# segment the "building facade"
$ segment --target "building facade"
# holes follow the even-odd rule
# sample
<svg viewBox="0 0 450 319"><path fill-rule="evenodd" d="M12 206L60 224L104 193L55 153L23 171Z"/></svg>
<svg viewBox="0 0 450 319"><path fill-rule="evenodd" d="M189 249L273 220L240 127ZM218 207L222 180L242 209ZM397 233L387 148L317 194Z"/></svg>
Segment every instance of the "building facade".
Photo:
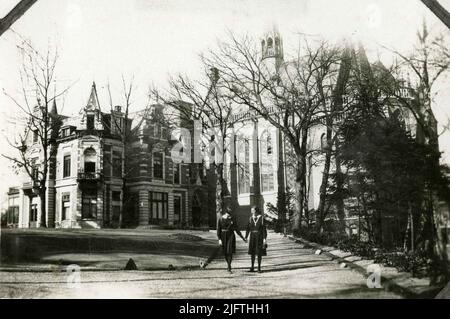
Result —
<svg viewBox="0 0 450 319"><path fill-rule="evenodd" d="M53 130L58 132L50 153L52 157L48 165L49 172L46 187L46 217L41 216L41 202L35 181L27 174L21 174L22 184L9 189L8 196L8 206L7 222L10 227L31 228L41 227L44 219L46 227L65 228L90 228L117 227L121 224L127 227L173 226L178 227L199 227L208 225L206 178L199 175L194 176L195 168L191 170L190 164L175 164L171 159L170 152L171 146L169 125L164 124L164 105L154 105L144 112L137 112L127 118L119 105L108 113L102 112L94 82L87 104L80 111L78 116L70 117L58 115L55 102L51 111L62 121ZM31 131L27 133L28 150L26 155L31 158L37 170L42 169L40 164L41 145Z"/></svg>

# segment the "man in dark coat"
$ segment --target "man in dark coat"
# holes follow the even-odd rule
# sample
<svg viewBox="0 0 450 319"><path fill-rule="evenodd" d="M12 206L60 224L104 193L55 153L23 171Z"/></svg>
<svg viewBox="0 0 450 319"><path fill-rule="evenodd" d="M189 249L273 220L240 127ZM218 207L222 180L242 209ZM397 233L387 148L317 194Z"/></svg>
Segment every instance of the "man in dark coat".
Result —
<svg viewBox="0 0 450 319"><path fill-rule="evenodd" d="M255 257L258 256L258 272L261 272L261 266L262 256L266 256L266 251L267 245L266 241L267 237L267 230L265 225L264 218L261 214L259 208L254 205L251 209L252 216L250 217L249 222L246 229L246 234L245 238L246 240L250 234L248 254L252 255L251 256L251 265L250 272L254 272L254 267Z"/></svg>
<svg viewBox="0 0 450 319"><path fill-rule="evenodd" d="M236 244L235 231L246 243L246 240L238 228L237 224L234 217L232 217L230 208L227 208L226 212L221 217L218 221L217 226L217 235L219 240L219 244L221 247L227 263L227 269L231 274L231 265L233 254L236 250Z"/></svg>

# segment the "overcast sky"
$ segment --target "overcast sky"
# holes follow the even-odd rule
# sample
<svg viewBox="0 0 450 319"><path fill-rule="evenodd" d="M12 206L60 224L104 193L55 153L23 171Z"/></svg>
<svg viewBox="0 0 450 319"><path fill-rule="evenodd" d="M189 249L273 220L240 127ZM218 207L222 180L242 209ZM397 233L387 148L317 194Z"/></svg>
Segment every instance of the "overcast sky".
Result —
<svg viewBox="0 0 450 319"><path fill-rule="evenodd" d="M120 89L122 73L126 78L133 75L139 88L135 98L136 108L142 108L148 86L152 83L163 86L169 74L181 72L195 76L199 71L198 54L214 45L217 39L225 36L227 29L237 33L247 33L258 38L275 23L282 34L285 46L295 46L295 32L320 35L332 41L343 39L363 41L371 58L388 59L387 53L378 47L382 44L404 52L412 47L417 29L425 18L432 30L450 33L419 0L382 0L374 1L352 0L189 0L39 0L13 27L15 32L31 40L38 49L45 50L48 44L57 45L60 57L58 64L56 87L61 88L71 83L75 83L65 98L63 114L77 113L87 102L92 81L96 80L101 105L107 109L109 103L105 86L109 78L114 92ZM16 46L19 40L15 33L8 31L0 38L0 87L12 95L18 94L19 86L18 70L20 66ZM3 153L7 147L4 136L12 134L12 127L6 118L18 110L4 94L0 92L1 131L0 146ZM440 93L436 98L434 108L437 116L441 121L449 114L449 79L440 83ZM0 178L5 184L0 187L0 192L4 193L6 187L14 178L5 159L0 158ZM0 0L0 16L5 15L19 0ZM450 139L448 134L441 138L441 148L446 151L445 160L450 163ZM450 9L450 0L439 0L443 5ZM61 111L63 104L62 99L58 102Z"/></svg>

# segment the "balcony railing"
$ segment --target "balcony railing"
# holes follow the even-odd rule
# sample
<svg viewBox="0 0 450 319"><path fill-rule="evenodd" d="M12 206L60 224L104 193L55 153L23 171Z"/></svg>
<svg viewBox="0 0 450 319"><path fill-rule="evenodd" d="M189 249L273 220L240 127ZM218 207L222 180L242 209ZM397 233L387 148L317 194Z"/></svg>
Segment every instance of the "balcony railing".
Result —
<svg viewBox="0 0 450 319"><path fill-rule="evenodd" d="M23 189L31 189L39 187L39 182L37 181L27 181L29 182L24 182L22 186Z"/></svg>
<svg viewBox="0 0 450 319"><path fill-rule="evenodd" d="M78 178L76 178L80 181L98 181L102 179L103 177L103 175L101 173L97 172L78 172Z"/></svg>

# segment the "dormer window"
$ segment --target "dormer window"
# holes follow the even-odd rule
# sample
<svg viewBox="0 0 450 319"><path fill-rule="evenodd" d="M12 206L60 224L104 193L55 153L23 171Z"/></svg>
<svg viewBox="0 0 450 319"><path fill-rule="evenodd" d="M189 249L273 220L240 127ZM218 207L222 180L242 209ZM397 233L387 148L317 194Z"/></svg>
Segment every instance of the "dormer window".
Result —
<svg viewBox="0 0 450 319"><path fill-rule="evenodd" d="M86 119L86 129L89 130L94 130L95 126L94 125L94 115L88 115Z"/></svg>
<svg viewBox="0 0 450 319"><path fill-rule="evenodd" d="M71 131L70 133L70 128L65 128L63 129L62 130L61 135L62 137L66 137L70 135Z"/></svg>

